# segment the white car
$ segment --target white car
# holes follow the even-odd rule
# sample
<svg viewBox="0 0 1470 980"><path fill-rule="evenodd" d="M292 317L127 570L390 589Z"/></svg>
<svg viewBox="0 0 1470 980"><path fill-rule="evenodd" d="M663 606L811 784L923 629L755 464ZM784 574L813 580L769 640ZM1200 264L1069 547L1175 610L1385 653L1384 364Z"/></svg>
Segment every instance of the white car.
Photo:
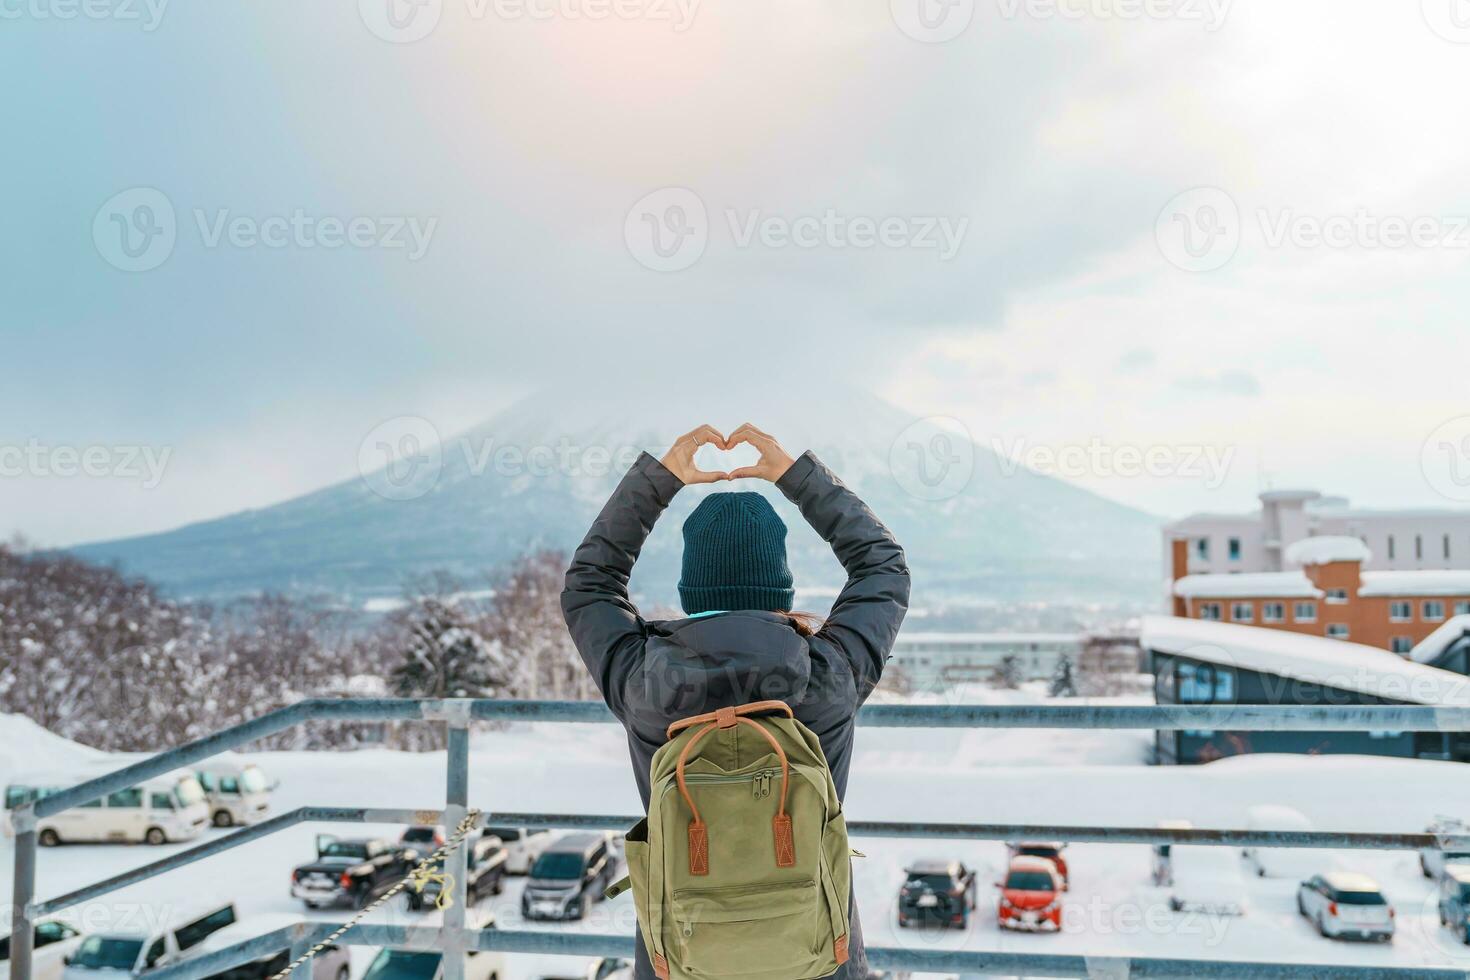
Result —
<svg viewBox="0 0 1470 980"><path fill-rule="evenodd" d="M1422 874L1427 878L1438 880L1448 865L1470 865L1470 850L1445 850L1437 845L1420 849L1419 858ZM1454 834L1459 835L1470 834L1470 828L1461 820L1450 818L1442 818L1429 825L1426 832L1432 834Z"/></svg>
<svg viewBox="0 0 1470 980"><path fill-rule="evenodd" d="M152 924L146 928L98 930L87 935L66 962L63 973L64 980L117 980L121 977L139 975L149 970L176 962L215 933L235 924L238 920L233 902L206 905L181 914L175 909L167 917L168 925Z"/></svg>
<svg viewBox="0 0 1470 980"><path fill-rule="evenodd" d="M186 960L216 952L299 923L299 916L279 913L267 913L252 916L212 933L181 958ZM289 945L252 961L209 976L203 980L266 980L285 969L290 961ZM311 980L350 980L350 952L345 948L332 944L311 959Z"/></svg>
<svg viewBox="0 0 1470 980"><path fill-rule="evenodd" d="M1218 915L1243 915L1247 906L1245 886L1238 855L1233 849L1207 845L1176 845L1171 852L1172 882L1169 903L1174 911L1192 911Z"/></svg>
<svg viewBox="0 0 1470 980"><path fill-rule="evenodd" d="M361 980L443 980L442 951L382 948L377 952ZM464 973L465 980L504 980L508 977L503 954L496 952L476 951L466 954Z"/></svg>
<svg viewBox="0 0 1470 980"><path fill-rule="evenodd" d="M1322 865L1319 857L1305 849L1288 847L1247 847L1241 852L1247 867L1259 877L1301 879L1311 874ZM1298 810L1285 805L1265 804L1250 807L1247 812L1247 828L1251 830L1270 831L1310 832L1315 829L1310 820Z"/></svg>
<svg viewBox="0 0 1470 980"><path fill-rule="evenodd" d="M507 851L506 874L523 875L528 874L531 867L553 840L554 836L550 830L519 827L487 827L483 832L485 836L495 836L500 838Z"/></svg>
<svg viewBox="0 0 1470 980"><path fill-rule="evenodd" d="M37 923L34 929L34 942L32 958L32 980L62 980L65 959L72 955L83 940L82 934L72 926L58 920L48 920ZM0 937L0 964L8 964L10 953L10 936ZM0 973L8 973L8 966L0 966Z"/></svg>
<svg viewBox="0 0 1470 980"><path fill-rule="evenodd" d="M1321 935L1332 938L1353 937L1390 942L1395 932L1395 912L1383 895L1376 881L1367 875L1350 872L1331 872L1302 881L1298 890L1297 905L1300 914L1314 924Z"/></svg>

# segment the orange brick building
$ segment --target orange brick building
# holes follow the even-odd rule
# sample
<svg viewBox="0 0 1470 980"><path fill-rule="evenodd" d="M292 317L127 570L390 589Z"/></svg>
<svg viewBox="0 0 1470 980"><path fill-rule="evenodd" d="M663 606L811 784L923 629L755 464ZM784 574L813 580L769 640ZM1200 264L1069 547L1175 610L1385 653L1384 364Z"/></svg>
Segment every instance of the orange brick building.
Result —
<svg viewBox="0 0 1470 980"><path fill-rule="evenodd" d="M1228 574L1188 574L1189 541L1181 536L1171 542L1171 602L1175 616L1235 623L1343 639L1405 654L1452 616L1470 614L1470 570L1362 570L1371 555L1363 541L1350 537L1320 537L1301 540L1287 549L1287 564L1300 567L1293 571Z"/></svg>

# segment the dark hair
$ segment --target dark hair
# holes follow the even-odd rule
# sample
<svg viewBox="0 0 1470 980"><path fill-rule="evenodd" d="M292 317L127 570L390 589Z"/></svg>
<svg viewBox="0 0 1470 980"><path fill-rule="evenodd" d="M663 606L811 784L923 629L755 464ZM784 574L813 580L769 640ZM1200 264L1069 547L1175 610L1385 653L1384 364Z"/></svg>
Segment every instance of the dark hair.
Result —
<svg viewBox="0 0 1470 980"><path fill-rule="evenodd" d="M793 627L798 634L805 637L810 637L819 631L824 626L824 619L814 613L795 611L788 611L784 614L789 618Z"/></svg>

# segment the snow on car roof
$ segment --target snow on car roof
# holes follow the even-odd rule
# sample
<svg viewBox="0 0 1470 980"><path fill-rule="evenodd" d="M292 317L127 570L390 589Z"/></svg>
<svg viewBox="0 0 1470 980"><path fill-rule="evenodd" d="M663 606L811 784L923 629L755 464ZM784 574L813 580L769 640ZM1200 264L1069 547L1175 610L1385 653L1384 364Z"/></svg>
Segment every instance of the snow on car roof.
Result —
<svg viewBox="0 0 1470 980"><path fill-rule="evenodd" d="M1408 661L1387 651L1346 641L1251 626L1164 616L1151 616L1144 619L1140 642L1145 649L1158 653L1179 655L1200 661L1277 675L1333 688L1370 694L1394 701L1450 706L1470 706L1470 677Z"/></svg>
<svg viewBox="0 0 1470 980"><path fill-rule="evenodd" d="M1173 584L1174 594L1181 597L1228 598L1242 597L1259 598L1321 598L1324 594L1301 571L1228 574L1196 574L1183 576Z"/></svg>
<svg viewBox="0 0 1470 980"><path fill-rule="evenodd" d="M1349 871L1331 871L1323 875L1324 880L1336 891L1357 892L1378 892L1380 887L1377 881L1366 874Z"/></svg>
<svg viewBox="0 0 1470 980"><path fill-rule="evenodd" d="M958 862L941 859L920 859L911 863L906 872L910 874L943 874L950 873L956 866Z"/></svg>
<svg viewBox="0 0 1470 980"><path fill-rule="evenodd" d="M1359 590L1359 596L1470 596L1470 570L1414 570L1370 571L1362 573L1362 584Z"/></svg>
<svg viewBox="0 0 1470 980"><path fill-rule="evenodd" d="M1247 810L1247 817L1252 827L1273 830L1303 831L1314 829L1311 821L1297 809L1288 805L1266 803L1249 806Z"/></svg>
<svg viewBox="0 0 1470 980"><path fill-rule="evenodd" d="M1057 864L1051 859L1037 856L1024 855L1013 858L1010 862L1008 870L1033 871L1040 871L1054 874L1058 872Z"/></svg>
<svg viewBox="0 0 1470 980"><path fill-rule="evenodd" d="M1415 663L1430 664L1441 655L1456 640L1470 631L1470 614L1462 614L1450 618L1411 649L1409 656Z"/></svg>
<svg viewBox="0 0 1470 980"><path fill-rule="evenodd" d="M1291 565L1317 565L1340 561L1367 562L1372 556L1371 549L1360 539L1355 537L1331 535L1304 538L1291 544L1285 549L1285 559Z"/></svg>

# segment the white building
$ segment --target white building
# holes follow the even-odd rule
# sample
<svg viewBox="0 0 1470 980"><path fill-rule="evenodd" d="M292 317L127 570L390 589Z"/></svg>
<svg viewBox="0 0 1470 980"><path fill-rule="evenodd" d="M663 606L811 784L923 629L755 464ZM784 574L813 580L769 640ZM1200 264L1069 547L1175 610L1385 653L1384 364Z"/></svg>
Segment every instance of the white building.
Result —
<svg viewBox="0 0 1470 980"><path fill-rule="evenodd" d="M954 684L972 682L992 682L1000 677L1006 657L1016 657L1016 672L1022 680L1051 678L1063 656L1068 656L1075 667L1082 651L1084 636L1070 633L973 633L899 632L893 651L892 666L900 667L912 688L922 691L939 690Z"/></svg>
<svg viewBox="0 0 1470 980"><path fill-rule="evenodd" d="M1296 568L1285 552L1295 543L1313 536L1344 536L1360 539L1372 553L1362 566L1365 571L1470 568L1470 509L1375 510L1352 508L1344 497L1326 497L1316 491L1282 490L1262 493L1260 510L1242 514L1199 513L1164 527L1165 568L1173 567L1172 552L1174 540L1186 541L1189 573L1278 572Z"/></svg>

